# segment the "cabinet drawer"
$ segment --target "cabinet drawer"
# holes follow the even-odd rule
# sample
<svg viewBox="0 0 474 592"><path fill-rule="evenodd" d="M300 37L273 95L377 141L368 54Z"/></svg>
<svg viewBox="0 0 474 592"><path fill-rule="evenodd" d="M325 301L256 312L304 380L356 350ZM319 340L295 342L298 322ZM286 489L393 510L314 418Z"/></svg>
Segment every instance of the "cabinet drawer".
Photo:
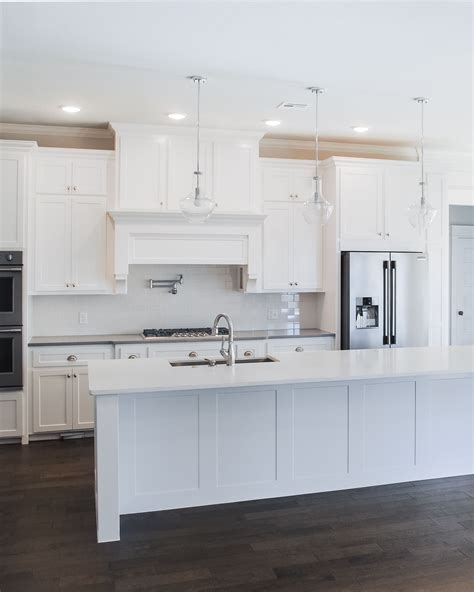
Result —
<svg viewBox="0 0 474 592"><path fill-rule="evenodd" d="M327 337L292 339L270 339L268 342L268 350L270 354L287 353L296 353L311 352L321 350L330 350L334 349L334 339L331 335Z"/></svg>
<svg viewBox="0 0 474 592"><path fill-rule="evenodd" d="M113 358L113 350L112 346L73 346L36 347L33 351L33 367L64 366L79 365L86 365L89 360L101 360Z"/></svg>
<svg viewBox="0 0 474 592"><path fill-rule="evenodd" d="M148 346L144 344L136 344L138 345L130 344L124 344L126 345L115 346L115 359L129 359L148 358Z"/></svg>
<svg viewBox="0 0 474 592"><path fill-rule="evenodd" d="M266 340L257 340L253 341L235 341L236 348L237 358L248 358L263 357L266 353Z"/></svg>
<svg viewBox="0 0 474 592"><path fill-rule="evenodd" d="M156 357L170 359L202 359L208 357L220 357L220 340L213 340L206 342L179 343L173 344L156 344L148 346L149 357Z"/></svg>

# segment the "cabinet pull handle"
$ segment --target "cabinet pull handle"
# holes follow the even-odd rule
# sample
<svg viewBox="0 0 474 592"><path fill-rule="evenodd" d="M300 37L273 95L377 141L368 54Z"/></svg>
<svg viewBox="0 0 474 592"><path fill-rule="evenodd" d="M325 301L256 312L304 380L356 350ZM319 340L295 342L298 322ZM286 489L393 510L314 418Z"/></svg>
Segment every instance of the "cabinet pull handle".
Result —
<svg viewBox="0 0 474 592"><path fill-rule="evenodd" d="M77 378L77 374L75 372L73 375L74 378Z"/></svg>
<svg viewBox="0 0 474 592"><path fill-rule="evenodd" d="M76 284L74 283L71 285L74 289L76 286Z"/></svg>
<svg viewBox="0 0 474 592"><path fill-rule="evenodd" d="M378 232L378 234L377 232L378 236L382 236L382 232Z"/></svg>
<svg viewBox="0 0 474 592"><path fill-rule="evenodd" d="M385 237L386 235L386 238L390 237L390 233L386 233Z"/></svg>
<svg viewBox="0 0 474 592"><path fill-rule="evenodd" d="M69 192L71 188L69 187L71 186L67 185L66 188L68 192Z"/></svg>
<svg viewBox="0 0 474 592"><path fill-rule="evenodd" d="M291 282L288 284L291 286L293 286L293 283Z"/></svg>
<svg viewBox="0 0 474 592"><path fill-rule="evenodd" d="M68 283L66 283L66 287L69 288L70 286L70 284Z"/></svg>
<svg viewBox="0 0 474 592"><path fill-rule="evenodd" d="M136 359L139 357L135 354L132 354L128 356L128 359Z"/></svg>
<svg viewBox="0 0 474 592"><path fill-rule="evenodd" d="M295 349L296 352L304 352L304 348L301 346L297 346Z"/></svg>
<svg viewBox="0 0 474 592"><path fill-rule="evenodd" d="M76 192L77 190L77 186L73 186L73 191Z"/></svg>
<svg viewBox="0 0 474 592"><path fill-rule="evenodd" d="M297 286L298 286L298 282L295 282L294 285Z"/></svg>
<svg viewBox="0 0 474 592"><path fill-rule="evenodd" d="M198 353L194 351L191 351L188 355L188 357L192 358L196 358L198 357Z"/></svg>
<svg viewBox="0 0 474 592"><path fill-rule="evenodd" d="M244 352L244 357L253 357L253 351L249 350L248 350Z"/></svg>
<svg viewBox="0 0 474 592"><path fill-rule="evenodd" d="M67 376L67 378L71 378L71 374L69 373L65 376Z"/></svg>
<svg viewBox="0 0 474 592"><path fill-rule="evenodd" d="M72 354L67 357L67 361L74 362L78 360L76 359L78 359L76 355Z"/></svg>

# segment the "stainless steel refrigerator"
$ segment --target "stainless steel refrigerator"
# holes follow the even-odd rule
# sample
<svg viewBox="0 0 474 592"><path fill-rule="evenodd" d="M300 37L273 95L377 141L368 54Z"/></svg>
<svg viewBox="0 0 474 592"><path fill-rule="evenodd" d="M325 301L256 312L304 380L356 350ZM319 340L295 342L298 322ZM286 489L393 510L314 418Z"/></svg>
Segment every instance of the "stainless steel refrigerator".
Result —
<svg viewBox="0 0 474 592"><path fill-rule="evenodd" d="M341 345L342 349L363 349L389 347L428 346L429 309L428 304L428 261L422 254L410 252L342 252L342 294Z"/></svg>

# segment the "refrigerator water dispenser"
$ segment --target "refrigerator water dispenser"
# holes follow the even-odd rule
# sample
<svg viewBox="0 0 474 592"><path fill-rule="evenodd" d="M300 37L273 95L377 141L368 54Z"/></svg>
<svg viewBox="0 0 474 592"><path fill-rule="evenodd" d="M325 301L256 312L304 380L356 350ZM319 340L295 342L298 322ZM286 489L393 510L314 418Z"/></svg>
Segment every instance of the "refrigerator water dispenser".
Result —
<svg viewBox="0 0 474 592"><path fill-rule="evenodd" d="M369 297L356 297L356 309L355 313L356 325L356 329L367 329L374 328L379 326L379 307L377 298Z"/></svg>

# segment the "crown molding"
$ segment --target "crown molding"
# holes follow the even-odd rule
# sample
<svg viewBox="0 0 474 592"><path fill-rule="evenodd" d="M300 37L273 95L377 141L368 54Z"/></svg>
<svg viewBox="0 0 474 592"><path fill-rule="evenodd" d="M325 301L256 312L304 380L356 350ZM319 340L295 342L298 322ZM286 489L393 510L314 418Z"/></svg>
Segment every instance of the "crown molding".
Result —
<svg viewBox="0 0 474 592"><path fill-rule="evenodd" d="M13 134L27 136L55 136L79 138L104 139L110 139L114 136L110 129L81 127L46 125L27 124L5 123L0 122L0 134Z"/></svg>
<svg viewBox="0 0 474 592"><path fill-rule="evenodd" d="M349 155L354 156L358 154L371 155L387 158L415 160L418 158L416 148L412 146L390 146L374 144L364 144L324 141L319 141L319 148L321 152L330 152L340 156ZM263 138L260 144L261 148L288 150L294 150L315 151L315 144L314 140L305 140L278 138Z"/></svg>

